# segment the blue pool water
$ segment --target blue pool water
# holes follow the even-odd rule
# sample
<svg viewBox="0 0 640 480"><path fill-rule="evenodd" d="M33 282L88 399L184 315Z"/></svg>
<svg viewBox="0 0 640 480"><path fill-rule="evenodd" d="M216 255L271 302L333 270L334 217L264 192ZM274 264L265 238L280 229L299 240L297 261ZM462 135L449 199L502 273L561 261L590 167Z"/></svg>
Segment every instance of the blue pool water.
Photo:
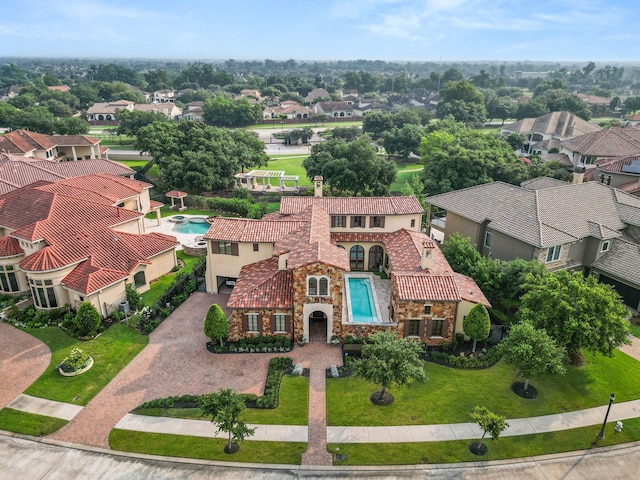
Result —
<svg viewBox="0 0 640 480"><path fill-rule="evenodd" d="M172 230L179 233L186 234L202 235L206 234L208 230L210 225L204 218L200 217L196 217L183 222L178 223L174 226Z"/></svg>
<svg viewBox="0 0 640 480"><path fill-rule="evenodd" d="M350 322L363 323L367 323L378 322L374 299L370 279L364 278L350 277L348 279L350 300L351 316Z"/></svg>

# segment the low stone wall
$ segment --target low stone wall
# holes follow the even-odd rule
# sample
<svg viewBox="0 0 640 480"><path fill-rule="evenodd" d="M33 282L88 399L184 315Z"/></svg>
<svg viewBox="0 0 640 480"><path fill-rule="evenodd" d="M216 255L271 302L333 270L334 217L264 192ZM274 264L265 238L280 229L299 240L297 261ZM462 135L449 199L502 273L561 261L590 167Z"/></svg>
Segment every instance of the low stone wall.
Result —
<svg viewBox="0 0 640 480"><path fill-rule="evenodd" d="M188 245L183 245L183 250L187 255L194 256L202 256L206 255L206 243L204 246Z"/></svg>

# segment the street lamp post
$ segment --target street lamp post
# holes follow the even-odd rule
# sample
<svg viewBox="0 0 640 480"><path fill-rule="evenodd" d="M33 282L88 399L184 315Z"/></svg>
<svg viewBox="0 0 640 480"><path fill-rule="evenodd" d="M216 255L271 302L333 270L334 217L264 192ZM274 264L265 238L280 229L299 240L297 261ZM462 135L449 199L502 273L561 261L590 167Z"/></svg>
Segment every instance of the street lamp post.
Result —
<svg viewBox="0 0 640 480"><path fill-rule="evenodd" d="M610 396L609 400L609 404L607 410L601 430L598 435L599 440L600 439L604 439L605 438L605 434L604 432L608 417L610 412L611 406L615 400L615 395L613 392Z"/></svg>

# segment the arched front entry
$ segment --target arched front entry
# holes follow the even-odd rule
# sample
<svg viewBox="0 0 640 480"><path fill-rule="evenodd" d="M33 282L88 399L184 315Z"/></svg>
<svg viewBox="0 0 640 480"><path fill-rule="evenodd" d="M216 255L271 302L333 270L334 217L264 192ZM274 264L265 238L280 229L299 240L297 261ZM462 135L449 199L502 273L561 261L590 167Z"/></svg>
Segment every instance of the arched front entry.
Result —
<svg viewBox="0 0 640 480"><path fill-rule="evenodd" d="M310 314L309 319L309 342L326 342L327 322L327 316L324 312L316 310Z"/></svg>
<svg viewBox="0 0 640 480"><path fill-rule="evenodd" d="M329 343L332 335L333 319L333 305L329 303L312 303L303 305L303 316L304 320L303 329L304 335L307 341L313 341Z"/></svg>

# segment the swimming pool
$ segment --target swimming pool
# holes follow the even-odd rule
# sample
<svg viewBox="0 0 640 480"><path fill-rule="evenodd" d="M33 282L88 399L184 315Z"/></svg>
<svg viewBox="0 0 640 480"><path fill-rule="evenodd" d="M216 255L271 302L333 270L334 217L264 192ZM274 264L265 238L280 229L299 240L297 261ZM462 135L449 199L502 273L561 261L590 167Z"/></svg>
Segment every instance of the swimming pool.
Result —
<svg viewBox="0 0 640 480"><path fill-rule="evenodd" d="M347 307L348 317L348 322L357 323L379 323L380 319L379 308L376 301L375 294L375 289L371 274L345 274L345 285L348 308Z"/></svg>
<svg viewBox="0 0 640 480"><path fill-rule="evenodd" d="M209 224L204 217L193 217L180 222L176 223L172 230L178 233L187 234L202 235L206 234L209 228Z"/></svg>

